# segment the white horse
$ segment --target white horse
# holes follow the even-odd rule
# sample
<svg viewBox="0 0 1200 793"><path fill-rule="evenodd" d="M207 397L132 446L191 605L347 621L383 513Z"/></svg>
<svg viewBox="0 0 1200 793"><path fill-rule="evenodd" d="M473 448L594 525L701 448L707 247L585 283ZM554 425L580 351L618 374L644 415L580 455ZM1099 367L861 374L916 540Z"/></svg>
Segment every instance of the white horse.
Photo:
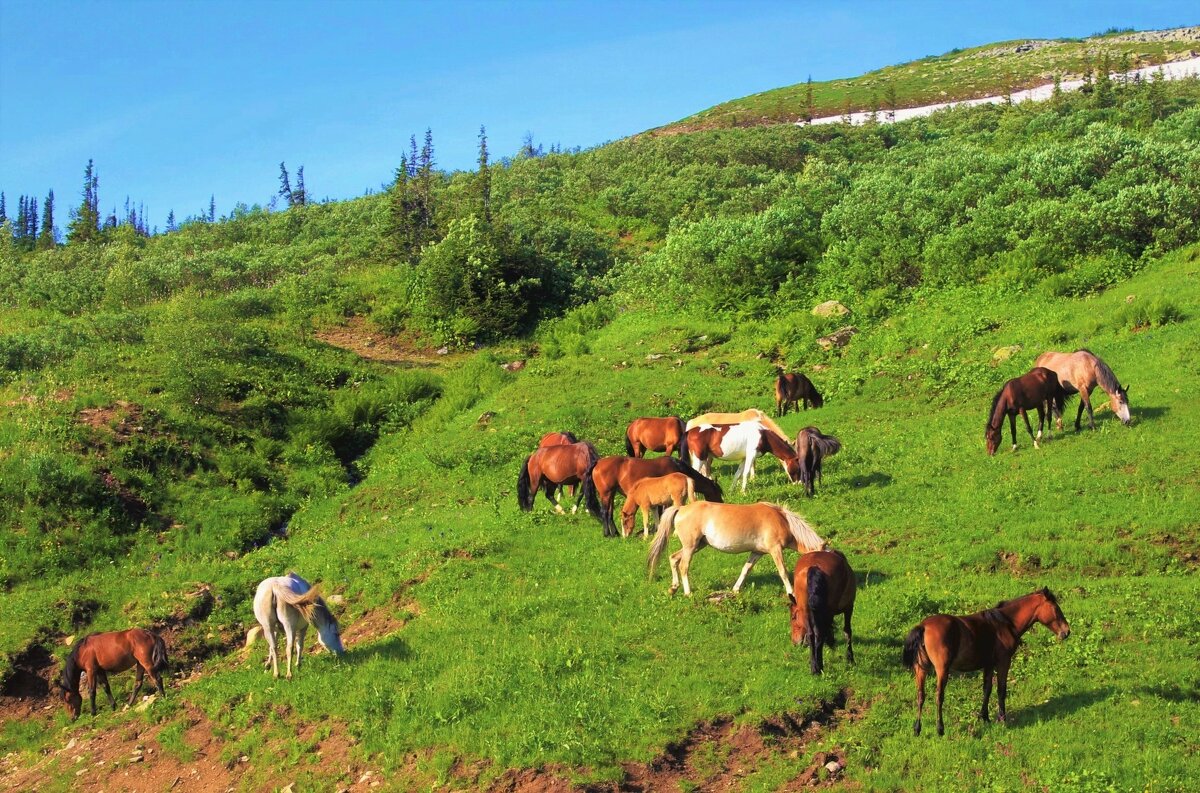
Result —
<svg viewBox="0 0 1200 793"><path fill-rule="evenodd" d="M762 452L772 454L779 459L791 482L795 483L799 478L800 470L796 452L787 442L782 440L761 422L756 419L732 425L700 425L688 431L687 442L693 468L711 479L711 462L713 458L741 461L734 475L734 480L741 479L741 491L745 493L748 481L756 476L755 461Z"/></svg>
<svg viewBox="0 0 1200 793"><path fill-rule="evenodd" d="M250 646L261 632L268 644L268 657L264 666L272 666L274 678L279 678L277 648L275 644L281 627L286 641L286 679L292 679L292 656L294 647L296 655L295 670L299 670L307 628L310 623L317 629L319 644L336 654L344 653L337 621L316 588L292 571L287 576L267 578L258 585L254 601L254 613L260 627L253 628L247 633L246 647Z"/></svg>

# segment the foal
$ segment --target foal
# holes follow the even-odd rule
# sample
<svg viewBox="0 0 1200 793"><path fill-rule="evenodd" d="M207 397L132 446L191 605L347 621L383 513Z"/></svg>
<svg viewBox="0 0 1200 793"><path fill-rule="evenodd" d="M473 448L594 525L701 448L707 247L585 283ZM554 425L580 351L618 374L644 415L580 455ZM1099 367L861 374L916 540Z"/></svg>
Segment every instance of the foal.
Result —
<svg viewBox="0 0 1200 793"><path fill-rule="evenodd" d="M686 474L676 472L659 477L643 479L633 485L622 508L622 535L627 538L632 533L635 515L639 507L642 513L643 531L643 538L647 539L649 535L648 529L651 511L658 513L665 506L681 506L692 501L694 497L694 483Z"/></svg>
<svg viewBox="0 0 1200 793"><path fill-rule="evenodd" d="M1054 372L1044 367L1036 367L1024 375L1007 381L994 398L985 432L988 455L994 455L1002 438L1002 426L1005 415L1009 418L1013 449L1016 450L1016 414L1020 414L1024 420L1036 450L1045 424L1044 404L1050 401L1054 410L1061 414L1066 394ZM1036 408L1039 419L1039 430L1035 437L1026 410Z"/></svg>
<svg viewBox="0 0 1200 793"><path fill-rule="evenodd" d="M59 686L63 691L66 705L72 720L78 719L82 705L82 699L79 689L81 677L85 672L92 716L96 715L96 690L98 682L102 684L114 710L117 706L108 681L108 673L122 672L136 665L135 685L129 696L128 704L132 705L141 688L144 676L148 675L161 696L165 696L162 675L168 663L165 644L160 636L148 630L134 628L130 630L91 634L78 641L67 658Z"/></svg>

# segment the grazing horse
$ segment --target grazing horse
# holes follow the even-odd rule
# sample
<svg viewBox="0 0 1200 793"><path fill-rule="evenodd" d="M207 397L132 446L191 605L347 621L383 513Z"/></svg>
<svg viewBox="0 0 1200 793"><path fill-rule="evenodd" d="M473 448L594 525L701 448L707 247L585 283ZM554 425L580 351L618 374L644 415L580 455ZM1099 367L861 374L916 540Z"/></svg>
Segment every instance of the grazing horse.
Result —
<svg viewBox="0 0 1200 793"><path fill-rule="evenodd" d="M523 511L531 511L539 488L543 490L547 499L553 503L557 513L565 513L557 493L560 487L578 485L599 456L594 446L587 442L579 442L566 445L550 446L539 448L523 462L518 481L518 504ZM585 494L581 488L572 509L573 515L576 511Z"/></svg>
<svg viewBox="0 0 1200 793"><path fill-rule="evenodd" d="M784 441L790 442L789 436L768 416L761 410L751 408L737 413L706 413L689 420L686 425L687 430L704 425L734 425L749 421L758 421Z"/></svg>
<svg viewBox="0 0 1200 793"><path fill-rule="evenodd" d="M998 685L998 722L1006 721L1007 676L1013 656L1025 632L1036 623L1044 625L1062 641L1070 635L1070 627L1053 594L1046 587L1019 598L1001 602L994 608L963 617L939 614L926 618L907 635L903 651L903 665L914 670L917 689L917 714L913 734L920 735L926 676L932 670L936 675L937 734L944 735L942 712L944 691L949 672L983 669L983 699L980 716L983 721L988 721L988 704L995 672Z"/></svg>
<svg viewBox="0 0 1200 793"><path fill-rule="evenodd" d="M765 502L750 504L729 504L705 502L696 502L687 506L668 508L660 519L656 536L652 544L648 560L648 572L652 575L673 531L683 544L681 550L671 555L672 585L669 591L673 595L679 587L681 578L685 596L691 594L688 572L692 556L707 544L724 553L749 552L749 558L733 587L734 593L738 592L751 569L762 555L767 554L773 559L788 596L795 596L783 562L783 549L788 548L802 552L825 549L826 544L803 518L781 506Z"/></svg>
<svg viewBox="0 0 1200 793"><path fill-rule="evenodd" d="M589 513L601 521L606 537L618 535L613 519L613 503L617 494L628 494L635 484L642 479L678 472L688 476L693 482L694 490L708 500L719 502L723 500L722 490L714 481L700 474L684 460L666 456L649 459L610 456L599 459L583 478L583 494Z"/></svg>
<svg viewBox="0 0 1200 793"><path fill-rule="evenodd" d="M643 417L633 420L628 426L626 434L626 452L628 456L640 458L648 451L663 452L668 456L678 450L681 460L684 455L686 428L682 419L676 416L664 418Z"/></svg>
<svg viewBox="0 0 1200 793"><path fill-rule="evenodd" d="M814 408L819 408L823 406L823 398L809 378L801 373L786 374L781 372L778 377L775 384L776 412L777 417L785 416L789 407L799 411L799 401L803 401L804 409L808 410L810 400Z"/></svg>
<svg viewBox="0 0 1200 793"><path fill-rule="evenodd" d="M687 443L692 463L704 476L711 476L711 461L715 458L725 460L740 460L740 464L734 475L735 482L740 476L742 480L742 492L746 492L747 481L755 476L755 460L760 453L769 453L778 457L792 484L800 480L800 463L793 448L756 420L752 420L735 425L699 426L687 431Z"/></svg>
<svg viewBox="0 0 1200 793"><path fill-rule="evenodd" d="M1037 367L1024 375L1007 381L994 398L985 432L988 455L994 455L1001 440L1003 419L1008 415L1014 452L1016 448L1016 416L1019 412L1025 422L1035 448L1039 448L1038 442L1045 424L1044 405L1049 401L1058 412L1062 412L1065 393L1054 372L1044 367ZM1039 430L1035 437L1026 410L1035 407L1039 418Z"/></svg>
<svg viewBox="0 0 1200 793"><path fill-rule="evenodd" d="M550 446L568 445L579 442L577 437L573 433L567 432L551 432L542 436L538 444L538 448L542 448Z"/></svg>
<svg viewBox="0 0 1200 793"><path fill-rule="evenodd" d="M1080 431L1083 409L1088 411L1090 429L1095 429L1094 416L1090 398L1091 392L1097 385L1109 396L1111 408L1124 425L1128 425L1131 419L1127 396L1128 386L1122 387L1112 370L1097 356L1083 348L1072 353L1046 352L1037 358L1036 365L1054 371L1065 394L1080 393L1080 402L1075 423L1076 430ZM1060 431L1063 429L1062 410L1057 411L1057 425Z"/></svg>
<svg viewBox="0 0 1200 793"><path fill-rule="evenodd" d="M132 705L141 688L144 676L148 675L161 696L165 696L163 677L168 661L165 644L162 638L154 632L138 628L128 630L91 634L76 642L65 662L61 679L57 685L63 690L67 710L72 721L79 717L82 706L82 697L79 689L82 674L86 674L92 716L96 715L96 683L102 683L113 709L117 707L109 684L108 673L119 673L136 666L135 685L128 698L128 704Z"/></svg>
<svg viewBox="0 0 1200 793"><path fill-rule="evenodd" d="M797 437L795 449L799 465L799 477L808 496L814 495L816 482L822 478L823 458L835 455L841 448L840 440L834 436L824 434L813 425L801 430Z"/></svg>
<svg viewBox="0 0 1200 793"><path fill-rule="evenodd" d="M313 587L296 573L292 572L286 576L266 578L257 588L253 604L254 613L259 625L248 632L245 646L249 648L260 632L268 643L268 656L264 666L272 666L274 678L278 678L278 658L276 645L278 633L282 628L286 642L286 679L292 679L292 656L294 647L296 655L296 672L300 667L307 628L310 623L317 629L319 644L337 654L344 653L338 622L319 593L318 588Z"/></svg>
<svg viewBox="0 0 1200 793"><path fill-rule="evenodd" d="M664 476L644 479L637 482L628 493L622 509L622 536L627 537L632 533L635 515L640 507L642 513L643 539L648 539L650 514L654 512L656 521L662 507L672 505L677 507L694 500L694 482L684 473L672 473Z"/></svg>
<svg viewBox="0 0 1200 793"><path fill-rule="evenodd" d="M794 646L805 642L810 650L810 669L813 674L823 674L823 646L834 647L833 616L843 614L848 663L854 664L851 622L856 592L856 579L844 555L838 551L814 551L800 555L795 568L793 582L794 595L791 610L791 635Z"/></svg>

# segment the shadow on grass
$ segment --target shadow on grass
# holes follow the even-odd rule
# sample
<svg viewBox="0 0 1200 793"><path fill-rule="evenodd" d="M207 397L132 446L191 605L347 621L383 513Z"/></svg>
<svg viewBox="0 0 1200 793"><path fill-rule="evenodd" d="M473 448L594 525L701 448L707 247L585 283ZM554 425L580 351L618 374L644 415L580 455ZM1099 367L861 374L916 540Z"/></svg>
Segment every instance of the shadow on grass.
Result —
<svg viewBox="0 0 1200 793"><path fill-rule="evenodd" d="M878 487L886 487L893 483L893 476L879 471L862 476L853 476L850 483L853 488Z"/></svg>
<svg viewBox="0 0 1200 793"><path fill-rule="evenodd" d="M1009 710L1009 720L1017 725L1031 724L1058 719L1102 701L1113 697L1117 690L1111 686L1053 696L1048 702L1036 705Z"/></svg>
<svg viewBox="0 0 1200 793"><path fill-rule="evenodd" d="M1132 692L1145 696L1152 696L1176 703L1193 703L1200 702L1200 686L1193 685L1189 688L1176 685L1172 686L1157 686L1143 687L1136 689Z"/></svg>
<svg viewBox="0 0 1200 793"><path fill-rule="evenodd" d="M340 659L341 663L354 666L378 659L393 661L409 661L415 656L406 642L398 636L389 636L380 641L351 649Z"/></svg>
<svg viewBox="0 0 1200 793"><path fill-rule="evenodd" d="M1160 418L1169 413L1171 409L1165 406L1142 406L1130 405L1131 425L1135 425L1142 420L1152 420Z"/></svg>

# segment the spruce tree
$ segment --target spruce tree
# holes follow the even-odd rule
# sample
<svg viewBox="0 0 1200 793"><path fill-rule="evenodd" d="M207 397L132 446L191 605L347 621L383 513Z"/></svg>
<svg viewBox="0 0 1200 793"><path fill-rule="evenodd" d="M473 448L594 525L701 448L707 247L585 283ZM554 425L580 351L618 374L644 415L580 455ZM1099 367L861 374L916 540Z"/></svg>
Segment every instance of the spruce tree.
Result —
<svg viewBox="0 0 1200 793"><path fill-rule="evenodd" d="M98 236L100 228L100 214L98 208L98 179L94 170L93 161L89 160L85 173L83 197L80 207L73 213L73 217L68 229L68 242L86 242L94 240Z"/></svg>
<svg viewBox="0 0 1200 793"><path fill-rule="evenodd" d="M27 250L32 250L35 246L38 234L39 227L38 206L38 200L36 196L30 196L27 200L27 226L25 232L25 242Z"/></svg>
<svg viewBox="0 0 1200 793"><path fill-rule="evenodd" d="M891 122L895 122L895 112L898 106L898 101L896 89L894 83L889 80L884 89L884 101L887 108L886 119Z"/></svg>
<svg viewBox="0 0 1200 793"><path fill-rule="evenodd" d="M22 249L24 245L28 226L28 217L27 208L28 202L25 195L19 196L18 212L13 230L13 237L18 249Z"/></svg>
<svg viewBox="0 0 1200 793"><path fill-rule="evenodd" d="M477 178L479 187L481 214L485 222L490 222L491 175L489 164L489 154L487 146L486 128L482 124L479 133L479 156L478 161L479 169Z"/></svg>
<svg viewBox="0 0 1200 793"><path fill-rule="evenodd" d="M1095 79L1093 103L1096 108L1106 108L1112 106L1114 101L1112 80L1109 73L1111 68L1109 58L1106 52L1103 58Z"/></svg>
<svg viewBox="0 0 1200 793"><path fill-rule="evenodd" d="M6 201L5 194L0 190L0 224L2 224L7 220L6 207Z"/></svg>
<svg viewBox="0 0 1200 793"><path fill-rule="evenodd" d="M301 207L306 206L308 202L308 198L304 182L304 165L297 170L297 186L293 194L293 204Z"/></svg>
<svg viewBox="0 0 1200 793"><path fill-rule="evenodd" d="M169 211L166 222L166 230L168 234L177 230L175 214L173 209Z"/></svg>
<svg viewBox="0 0 1200 793"><path fill-rule="evenodd" d="M50 190L45 201L42 216L41 232L39 236L37 246L42 249L51 249L55 247L56 243L53 214L54 196L53 190Z"/></svg>
<svg viewBox="0 0 1200 793"><path fill-rule="evenodd" d="M411 178L416 176L418 167L419 157L419 153L415 135L410 135L410 148L407 162L408 164L408 176Z"/></svg>
<svg viewBox="0 0 1200 793"><path fill-rule="evenodd" d="M288 206L291 207L293 202L293 192L290 183L289 175L284 162L280 162L280 187L277 194L286 201Z"/></svg>
<svg viewBox="0 0 1200 793"><path fill-rule="evenodd" d="M208 212L208 219L207 217L209 223L215 223L216 216L215 203L215 195L210 195L210 202Z"/></svg>
<svg viewBox="0 0 1200 793"><path fill-rule="evenodd" d="M815 114L813 83L811 74L807 78L806 84L805 103L805 114L804 121L811 123Z"/></svg>

